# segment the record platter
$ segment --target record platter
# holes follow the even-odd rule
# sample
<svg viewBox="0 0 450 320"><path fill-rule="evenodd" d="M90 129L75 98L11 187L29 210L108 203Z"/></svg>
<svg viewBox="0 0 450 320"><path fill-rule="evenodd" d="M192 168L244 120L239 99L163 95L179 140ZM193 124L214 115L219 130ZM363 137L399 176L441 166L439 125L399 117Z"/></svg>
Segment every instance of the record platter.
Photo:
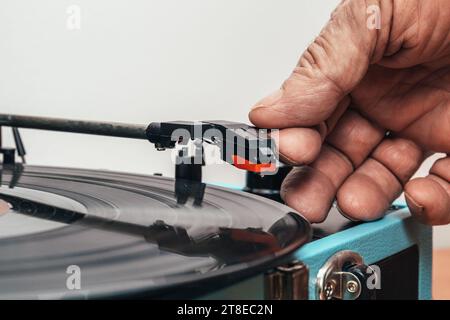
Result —
<svg viewBox="0 0 450 320"><path fill-rule="evenodd" d="M417 225L402 207L397 207L383 220L366 224L354 223L340 216L337 211L324 223L312 227L301 215L281 203L277 191L288 169L282 168L276 175L260 176L261 171L270 168L259 153L252 155L252 147L272 156L260 143L268 137L245 125L223 122L205 122L199 125L185 122L177 122L137 126L5 115L0 115L0 126L13 128L16 149L2 148L0 200L0 299L101 299L134 298L161 299L165 298L276 299L388 298L394 295L406 298L428 298L430 290L430 251L429 228ZM202 135L208 127L220 132L232 131L234 143L236 136L244 137L240 157L246 159L241 168L249 170L245 192L204 184L201 179L201 164L177 163L175 178L139 175L106 171L25 165L25 150L18 127L117 136L150 140L160 149L171 148L181 140L170 138L173 131L182 127L193 135L198 126ZM331 280L344 273L360 286L354 293L326 290ZM364 286L368 265L378 265L384 275L382 289L366 290ZM225 161L232 162L236 159L236 147L221 149ZM390 277L407 264L411 271L403 276ZM16 152L24 160L16 162Z"/></svg>

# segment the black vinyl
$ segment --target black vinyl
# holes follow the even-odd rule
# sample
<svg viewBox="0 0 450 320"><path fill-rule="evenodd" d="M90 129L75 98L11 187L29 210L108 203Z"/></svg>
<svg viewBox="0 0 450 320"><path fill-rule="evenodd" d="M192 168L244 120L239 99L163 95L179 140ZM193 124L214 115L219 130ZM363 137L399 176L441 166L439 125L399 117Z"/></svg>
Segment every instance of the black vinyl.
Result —
<svg viewBox="0 0 450 320"><path fill-rule="evenodd" d="M200 286L211 288L213 282L225 279L227 283L258 273L270 267L311 239L310 223L287 207L276 202L242 192L198 184L190 185L188 181L175 181L169 178L77 169L17 166L2 168L1 177L0 199L12 208L0 216L0 299L97 298L113 298L140 295L146 297L159 297L165 292L180 292L185 288ZM69 290L67 282L70 275L66 272L71 265L80 268L81 290Z"/></svg>

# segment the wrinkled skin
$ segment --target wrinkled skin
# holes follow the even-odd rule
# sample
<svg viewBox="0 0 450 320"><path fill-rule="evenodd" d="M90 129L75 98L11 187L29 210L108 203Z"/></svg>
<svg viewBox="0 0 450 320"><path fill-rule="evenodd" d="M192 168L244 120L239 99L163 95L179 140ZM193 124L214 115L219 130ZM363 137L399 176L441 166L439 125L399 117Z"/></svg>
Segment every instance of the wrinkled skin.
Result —
<svg viewBox="0 0 450 320"><path fill-rule="evenodd" d="M324 221L334 198L344 215L352 219L368 221L381 218L391 202L404 191L410 211L423 223L437 225L450 223L450 0L348 0L342 2L333 13L330 21L302 56L296 68L280 89L259 102L251 110L249 118L257 126L263 128L280 128L279 137L280 156L285 162L298 165L284 181L282 195L287 204L302 213L312 222ZM444 153L448 155L435 163L427 177L410 180L413 175L426 158L435 153ZM381 29L368 28L367 20L374 17L368 10L369 5L378 5L381 13Z"/></svg>

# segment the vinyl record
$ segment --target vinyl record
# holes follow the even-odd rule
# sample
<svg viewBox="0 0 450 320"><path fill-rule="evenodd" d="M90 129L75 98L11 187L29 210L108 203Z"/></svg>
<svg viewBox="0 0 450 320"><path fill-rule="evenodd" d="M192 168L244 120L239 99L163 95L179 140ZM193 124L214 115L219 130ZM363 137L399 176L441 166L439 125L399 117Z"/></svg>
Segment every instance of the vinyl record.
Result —
<svg viewBox="0 0 450 320"><path fill-rule="evenodd" d="M188 297L196 290L200 292L211 290L224 281L228 284L263 271L278 262L310 239L310 228L308 222L285 206L269 200L242 192L191 182L153 176L133 175L113 172L15 165L2 168L0 194L0 299L114 298L141 297L149 298L169 296Z"/></svg>

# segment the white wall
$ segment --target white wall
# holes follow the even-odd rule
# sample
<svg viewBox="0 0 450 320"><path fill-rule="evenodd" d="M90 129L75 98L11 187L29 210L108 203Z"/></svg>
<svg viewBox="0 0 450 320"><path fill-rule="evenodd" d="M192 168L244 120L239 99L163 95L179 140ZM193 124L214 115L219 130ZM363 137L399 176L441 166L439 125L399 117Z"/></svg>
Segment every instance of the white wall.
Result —
<svg viewBox="0 0 450 320"><path fill-rule="evenodd" d="M246 122L248 109L257 100L277 87L287 77L302 51L320 30L338 1L274 0L72 0L0 0L0 113L10 113L143 123L164 120L191 119L225 119ZM153 147L145 142L56 133L24 131L23 135L29 154L29 163L36 164L114 169L133 172L174 174L169 154L156 152ZM229 166L213 167L206 169L207 180L243 184L243 173ZM81 30L69 30L66 25L67 9L71 4L81 7ZM438 243L450 242L450 231L446 229Z"/></svg>

